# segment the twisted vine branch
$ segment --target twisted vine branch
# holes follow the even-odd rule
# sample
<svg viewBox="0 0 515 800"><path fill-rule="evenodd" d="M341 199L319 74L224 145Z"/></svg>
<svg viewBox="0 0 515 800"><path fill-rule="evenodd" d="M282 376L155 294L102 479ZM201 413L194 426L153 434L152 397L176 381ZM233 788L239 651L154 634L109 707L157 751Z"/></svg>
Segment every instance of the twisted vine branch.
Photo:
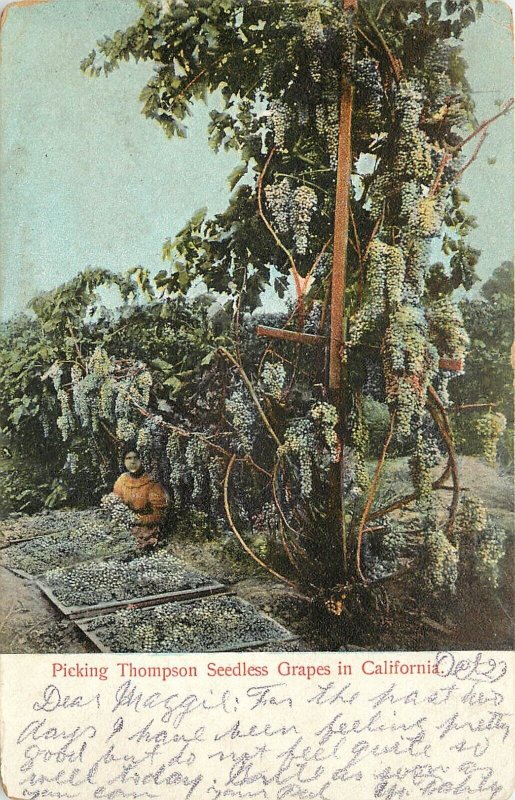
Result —
<svg viewBox="0 0 515 800"><path fill-rule="evenodd" d="M230 508L229 499L229 483L232 470L237 459L236 455L233 454L228 463L224 479L224 507L227 518L232 531L242 547L245 551L256 563L278 579L294 588L294 583L284 576L277 572L263 561L259 557L246 543L239 532L234 522Z"/></svg>
<svg viewBox="0 0 515 800"><path fill-rule="evenodd" d="M370 509L373 503L378 486L379 480L387 453L393 435L396 412L393 412L390 417L390 422L388 432L384 442L382 450L377 463L373 479L361 517L358 530L356 546L356 568L359 576L362 581L367 582L361 568L361 546L365 527Z"/></svg>

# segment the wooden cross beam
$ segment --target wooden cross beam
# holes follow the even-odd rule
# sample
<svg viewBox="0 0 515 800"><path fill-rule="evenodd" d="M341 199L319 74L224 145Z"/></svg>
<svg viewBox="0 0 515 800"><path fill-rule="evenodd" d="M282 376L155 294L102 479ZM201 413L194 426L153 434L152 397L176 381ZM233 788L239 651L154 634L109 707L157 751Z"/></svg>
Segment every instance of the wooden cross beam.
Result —
<svg viewBox="0 0 515 800"><path fill-rule="evenodd" d="M309 334L297 331L282 329L258 325L256 331L258 336L278 339L316 346L327 346L327 337L321 335Z"/></svg>

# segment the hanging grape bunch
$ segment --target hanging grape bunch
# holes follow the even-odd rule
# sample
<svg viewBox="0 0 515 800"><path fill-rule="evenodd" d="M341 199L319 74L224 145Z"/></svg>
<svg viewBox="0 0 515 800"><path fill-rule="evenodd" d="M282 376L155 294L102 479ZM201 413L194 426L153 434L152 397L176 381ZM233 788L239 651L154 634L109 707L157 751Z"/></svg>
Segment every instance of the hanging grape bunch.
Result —
<svg viewBox="0 0 515 800"><path fill-rule="evenodd" d="M305 319L303 328L304 332L314 334L316 335L319 331L321 326L322 320L323 308L321 303L317 301L314 301Z"/></svg>
<svg viewBox="0 0 515 800"><path fill-rule="evenodd" d="M503 414L494 412L490 409L487 413L476 420L474 427L482 449L482 453L487 463L493 466L496 464L497 450L498 442L506 427L506 418Z"/></svg>
<svg viewBox="0 0 515 800"><path fill-rule="evenodd" d="M309 67L312 79L316 83L320 82L322 75L322 67L320 57L326 37L319 10L315 8L310 10L302 24L302 31L305 43L309 53Z"/></svg>
<svg viewBox="0 0 515 800"><path fill-rule="evenodd" d="M369 488L370 482L369 475L366 467L365 458L369 442L369 436L362 411L362 408L356 405L353 409L349 417L350 427L350 440L351 444L350 453L350 461L353 467L353 473L354 477L353 486L353 495L358 496Z"/></svg>
<svg viewBox="0 0 515 800"><path fill-rule="evenodd" d="M63 440L66 441L70 438L75 426L74 418L70 406L67 393L62 389L57 390L57 398L60 404L61 414L57 419L56 423L61 433Z"/></svg>
<svg viewBox="0 0 515 800"><path fill-rule="evenodd" d="M208 461L208 450L206 444L197 437L193 436L189 440L186 446L185 453L185 460L193 486L192 498L195 502L205 496L207 500L207 493L209 486L209 473L207 469Z"/></svg>
<svg viewBox="0 0 515 800"><path fill-rule="evenodd" d="M303 255L306 253L308 246L310 223L317 206L317 197L315 192L310 186L300 186L293 192L291 210L291 223L296 250L299 255Z"/></svg>
<svg viewBox="0 0 515 800"><path fill-rule="evenodd" d="M393 314L402 302L406 264L401 248L385 243L379 239L374 239L369 248L367 263L367 289L365 302L361 310L353 317L350 331L349 344L353 346L363 341L365 334L370 331L386 309L387 304Z"/></svg>
<svg viewBox="0 0 515 800"><path fill-rule="evenodd" d="M294 458L298 466L300 475L300 493L303 498L309 498L312 492L313 484L313 460L316 450L315 426L311 420L307 419L297 419L291 421L285 433L284 443L279 450L280 455L287 455Z"/></svg>
<svg viewBox="0 0 515 800"><path fill-rule="evenodd" d="M356 88L357 101L359 106L364 106L366 113L372 118L380 118L382 109L382 104L384 93L378 62L368 56L357 60L352 74Z"/></svg>
<svg viewBox="0 0 515 800"><path fill-rule="evenodd" d="M281 362L274 363L268 362L264 366L260 378L261 383L265 392L276 400L280 400L282 396L286 379L286 370Z"/></svg>
<svg viewBox="0 0 515 800"><path fill-rule="evenodd" d="M270 105L270 121L273 133L274 145L280 150L284 149L286 133L290 122L290 116L288 108L283 103L281 100L274 100Z"/></svg>
<svg viewBox="0 0 515 800"><path fill-rule="evenodd" d="M386 331L383 343L384 367L387 401L392 407L397 409L397 430L401 436L409 437L412 425L417 429L422 422L425 406L425 400L428 388L438 369L438 352L428 341L428 328L423 311L418 306L402 305L390 317L390 321Z"/></svg>
<svg viewBox="0 0 515 800"><path fill-rule="evenodd" d="M442 455L435 438L424 431L418 431L416 437L415 452L410 456L409 461L410 472L413 485L421 501L428 502L432 494L432 485L433 481L432 468L440 462Z"/></svg>
<svg viewBox="0 0 515 800"><path fill-rule="evenodd" d="M424 554L422 576L428 591L437 596L453 595L456 591L458 572L458 556L456 548L451 544L443 531L435 526L425 532L423 556Z"/></svg>
<svg viewBox="0 0 515 800"><path fill-rule="evenodd" d="M291 181L285 177L281 181L268 184L264 190L267 205L271 212L275 224L279 233L284 234L288 233L290 229L290 220L292 200L292 190Z"/></svg>
<svg viewBox="0 0 515 800"><path fill-rule="evenodd" d="M405 532L399 524L387 518L378 518L377 523L378 530L366 534L363 538L361 556L361 560L367 580L377 580L386 577L394 573L399 569L406 546L406 537Z"/></svg>
<svg viewBox="0 0 515 800"><path fill-rule="evenodd" d="M338 438L335 428L338 422L338 413L336 407L323 401L314 405L310 411L310 415L317 425L322 441L329 452L331 461L336 462L339 456Z"/></svg>
<svg viewBox="0 0 515 800"><path fill-rule="evenodd" d="M478 575L482 583L492 589L498 589L502 574L501 569L502 561L506 553L506 544L507 536L505 531L492 521L488 521L484 529L478 536L476 554L476 567Z"/></svg>
<svg viewBox="0 0 515 800"><path fill-rule="evenodd" d="M70 451L67 455L66 461L64 467L65 470L69 470L72 475L76 474L78 468L79 462L79 458L78 454Z"/></svg>
<svg viewBox="0 0 515 800"><path fill-rule="evenodd" d="M456 527L460 548L460 559L466 560L466 569L476 575L485 587L493 589L498 588L500 577L500 566L506 551L506 534L497 523L490 519L484 504L478 497L469 494L461 499L456 522Z"/></svg>
<svg viewBox="0 0 515 800"><path fill-rule="evenodd" d="M168 472L166 460L164 455L166 447L167 435L162 416L152 414L145 417L143 423L139 429L136 440L136 449L141 458L144 470L156 481L168 483Z"/></svg>
<svg viewBox="0 0 515 800"><path fill-rule="evenodd" d="M181 438L177 433L171 432L168 436L165 450L169 468L169 483L172 493L174 502L177 507L181 505L182 493L184 482L185 471L184 466L184 458L181 447Z"/></svg>
<svg viewBox="0 0 515 800"><path fill-rule="evenodd" d="M255 427L256 421L254 408L248 395L242 386L236 386L228 396L225 403L226 408L231 417L238 443L242 450L248 454L252 451L255 433Z"/></svg>
<svg viewBox="0 0 515 800"><path fill-rule="evenodd" d="M429 336L437 348L441 356L447 357L462 363L464 359L469 342L469 338L464 328L463 318L459 309L449 297L443 297L433 302L428 308L426 314L429 326Z"/></svg>
<svg viewBox="0 0 515 800"><path fill-rule="evenodd" d="M329 161L331 169L336 170L337 164L339 111L338 97L336 93L326 93L318 102L315 109L315 120L317 132L325 140L329 156Z"/></svg>

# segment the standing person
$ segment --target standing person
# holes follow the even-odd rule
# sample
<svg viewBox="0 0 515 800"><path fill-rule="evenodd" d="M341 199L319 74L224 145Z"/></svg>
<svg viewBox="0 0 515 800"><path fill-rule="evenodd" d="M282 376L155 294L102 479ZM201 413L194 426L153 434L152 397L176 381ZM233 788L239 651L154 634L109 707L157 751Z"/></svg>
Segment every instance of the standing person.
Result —
<svg viewBox="0 0 515 800"><path fill-rule="evenodd" d="M164 517L169 500L167 493L161 485L144 472L141 459L136 449L131 449L124 454L124 464L127 471L120 476L114 484L113 491L137 516L140 522L131 529L138 547L142 548L155 546L158 541L159 529Z"/></svg>

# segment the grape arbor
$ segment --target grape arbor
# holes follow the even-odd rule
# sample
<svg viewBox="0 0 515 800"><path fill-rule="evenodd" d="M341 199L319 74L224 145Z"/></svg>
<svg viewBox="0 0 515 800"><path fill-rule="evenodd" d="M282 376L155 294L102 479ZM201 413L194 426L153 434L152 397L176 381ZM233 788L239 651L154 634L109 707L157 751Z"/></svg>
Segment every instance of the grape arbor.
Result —
<svg viewBox="0 0 515 800"><path fill-rule="evenodd" d="M101 40L81 66L87 74L108 73L131 57L152 62L155 68L141 94L144 115L158 122L168 136L185 135L194 104L209 94L214 98L208 135L212 147L235 150L242 161L231 177L232 194L227 210L211 219L201 210L162 250L168 266L152 281L139 275L152 304L183 337L186 306L180 299L198 279L223 296L224 307L216 315L201 317L207 345L193 368L179 370L162 358L120 358L108 340L78 351L66 366L57 361L44 377L53 382L61 409L57 423L65 441L79 428L109 437L113 445L136 441L147 469L169 486L176 510L194 502L216 519L223 513L244 550L277 578L298 586L338 615L355 587L372 586L396 575L406 543L394 512L415 503L426 534L420 545L424 577L433 592L454 591L462 537L468 535L460 499L460 476L448 411L448 382L463 370L468 340L452 290L471 283L478 254L465 240L474 222L458 187L461 176L476 157L492 122L513 107L510 100L486 121L476 121L458 38L481 11L481 1L380 3L350 0L244 3L233 0L184 0L180 5L143 0L141 17L127 30ZM409 456L413 492L384 501L379 495L382 475L392 444ZM370 470L366 400L372 398L388 410L388 423L376 465ZM288 313L267 318L257 312L262 290L271 284L279 296L292 295ZM442 489L449 501L445 518L432 513L431 494ZM268 547L259 549L249 531L267 530ZM445 267L430 262L435 241L447 258ZM485 535L475 555L498 552ZM178 339L193 352L202 337ZM488 418L489 431L502 423ZM486 420L479 433L487 440Z"/></svg>

